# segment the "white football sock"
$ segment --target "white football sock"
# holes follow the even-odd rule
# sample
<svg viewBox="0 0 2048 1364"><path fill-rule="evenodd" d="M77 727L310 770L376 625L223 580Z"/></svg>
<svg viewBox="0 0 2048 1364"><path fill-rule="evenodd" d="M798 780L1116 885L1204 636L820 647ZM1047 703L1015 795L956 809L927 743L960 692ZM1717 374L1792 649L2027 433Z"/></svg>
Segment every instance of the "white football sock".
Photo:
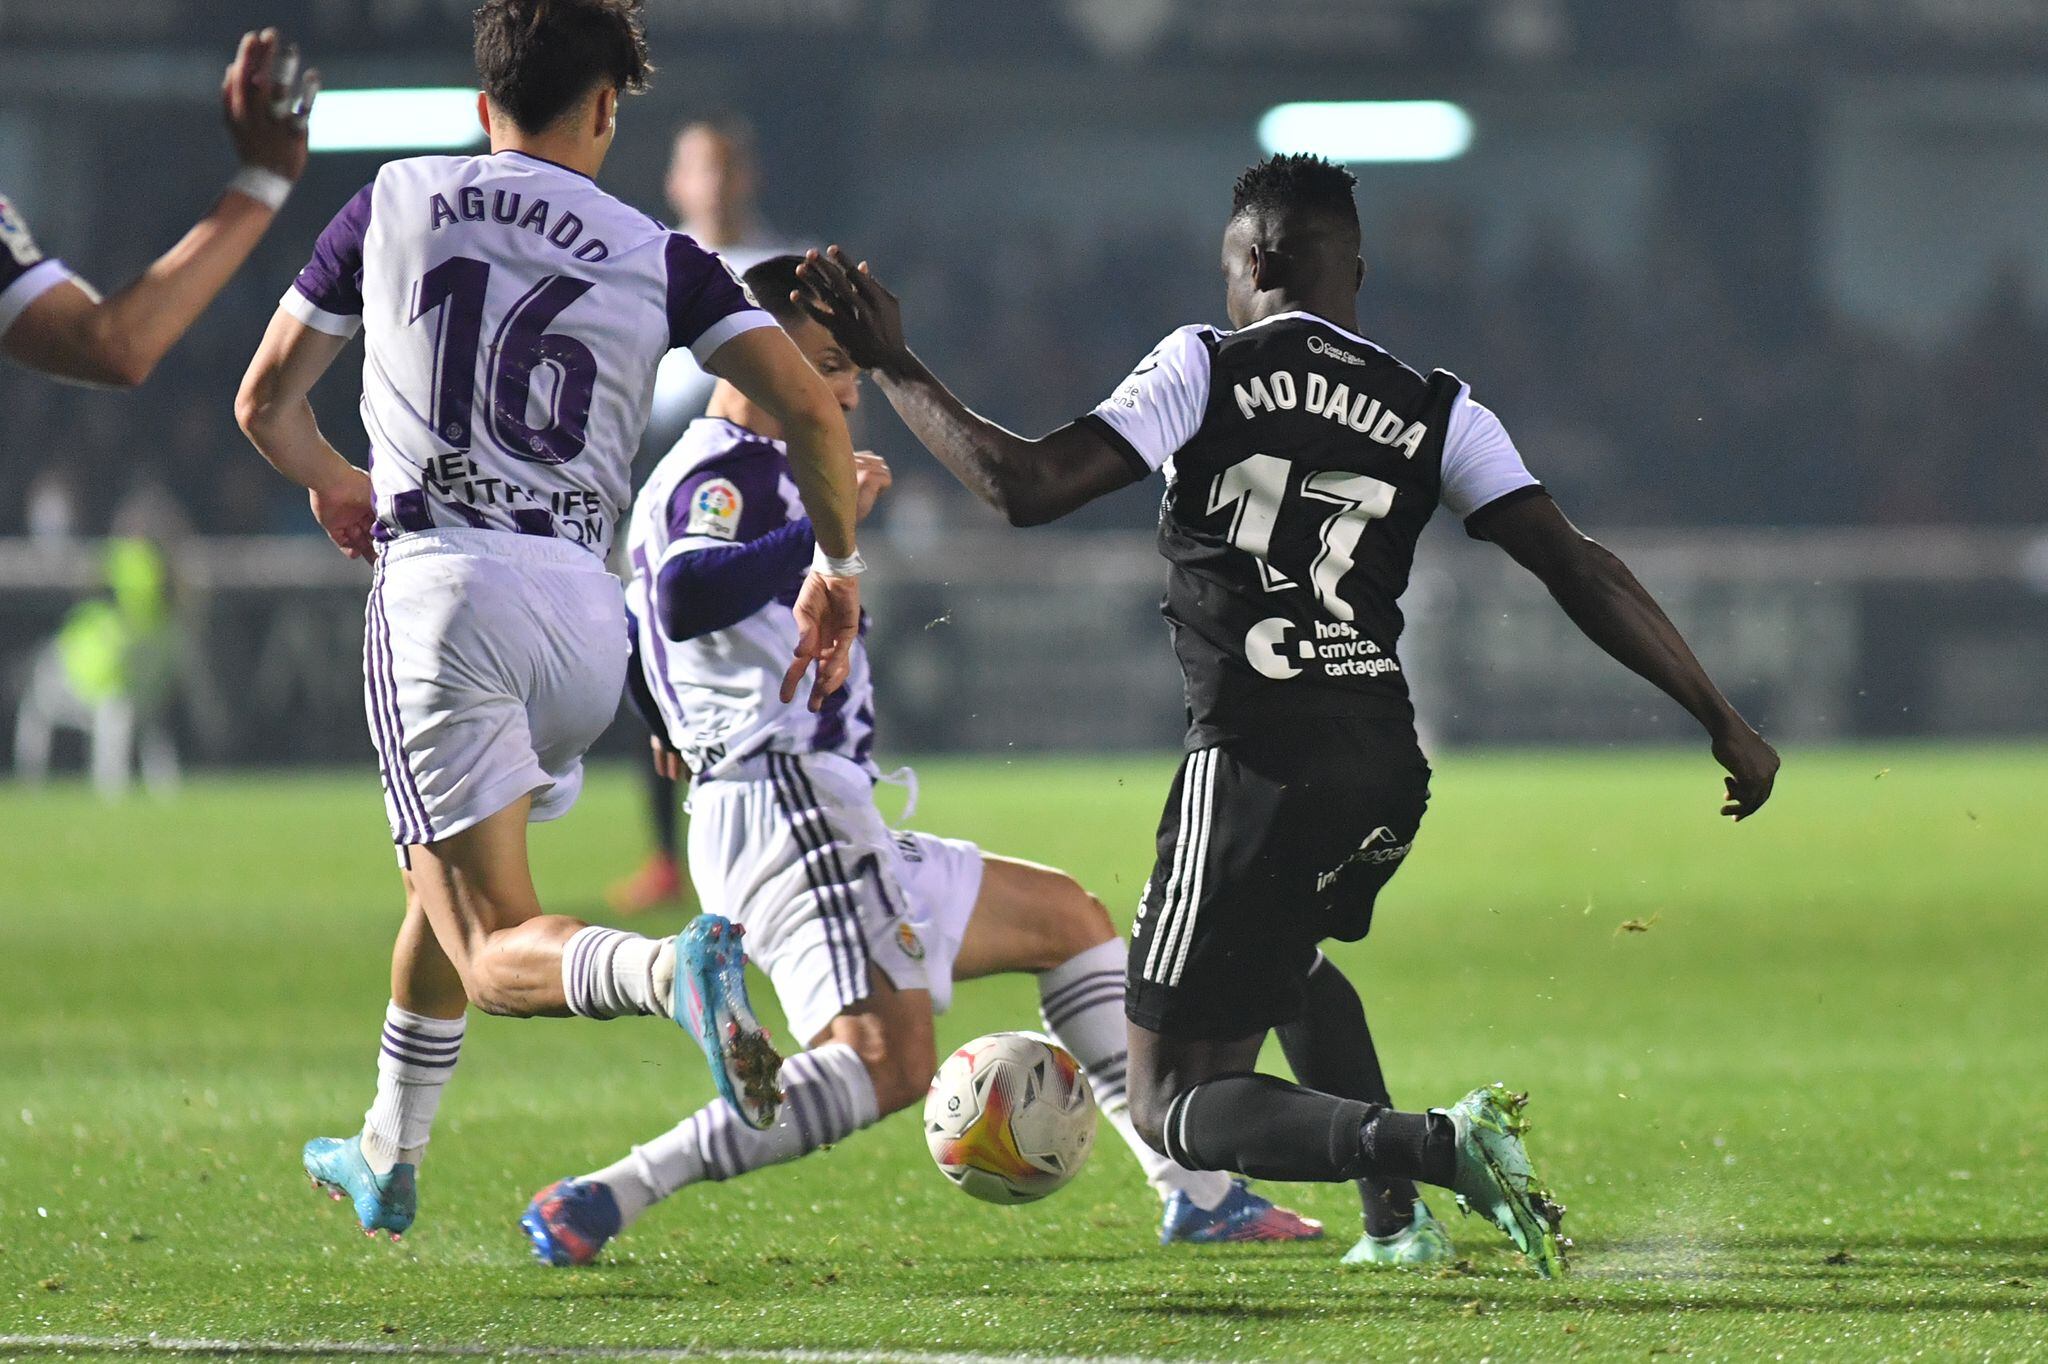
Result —
<svg viewBox="0 0 2048 1364"><path fill-rule="evenodd" d="M1082 1064L1102 1115L1118 1132L1163 1200L1178 1190L1204 1210L1213 1210L1229 1195L1232 1183L1227 1173L1188 1170L1151 1148L1136 1131L1130 1116L1126 1087L1128 1036L1124 1009L1127 954L1125 941L1115 937L1038 976L1042 1015L1048 1032Z"/></svg>
<svg viewBox="0 0 2048 1364"><path fill-rule="evenodd" d="M765 1166L787 1162L841 1140L878 1120L878 1104L872 1081L857 1052L843 1043L828 1043L788 1058L777 1075L787 1098L774 1126L764 1132L746 1126L723 1099L716 1099L670 1131L632 1150L624 1159L582 1178L608 1186L618 1203L624 1226L636 1220L648 1207L692 1183L707 1180L722 1181Z"/></svg>
<svg viewBox="0 0 2048 1364"><path fill-rule="evenodd" d="M375 1100L366 1113L360 1142L362 1153L372 1172L382 1177L397 1163L420 1164L446 1084L458 1060L466 1020L438 1019L415 1014L392 1002L387 1007L378 1060L378 1082Z"/></svg>
<svg viewBox="0 0 2048 1364"><path fill-rule="evenodd" d="M562 959L565 1002L572 1013L587 1018L607 1019L629 1014L670 1017L674 989L675 959L673 938L651 939L637 934L588 925L574 934L564 946Z"/></svg>

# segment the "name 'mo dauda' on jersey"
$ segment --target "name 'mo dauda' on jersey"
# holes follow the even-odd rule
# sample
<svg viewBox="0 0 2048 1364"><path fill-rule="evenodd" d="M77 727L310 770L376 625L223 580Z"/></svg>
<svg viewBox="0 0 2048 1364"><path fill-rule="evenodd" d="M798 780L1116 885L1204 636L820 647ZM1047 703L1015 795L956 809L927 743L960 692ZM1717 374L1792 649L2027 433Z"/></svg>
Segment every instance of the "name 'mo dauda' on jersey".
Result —
<svg viewBox="0 0 2048 1364"><path fill-rule="evenodd" d="M1425 377L1362 337L1307 312L1287 312L1232 332L1196 325L1175 330L1088 418L1143 474L1163 469L1167 479L1158 543L1171 568L1164 608L1185 679L1190 749L1333 715L1412 721L1412 706L1396 648L1404 621L1396 601L1407 585L1419 534L1440 503L1462 517L1541 491L1500 423L1455 375L1441 369Z"/></svg>

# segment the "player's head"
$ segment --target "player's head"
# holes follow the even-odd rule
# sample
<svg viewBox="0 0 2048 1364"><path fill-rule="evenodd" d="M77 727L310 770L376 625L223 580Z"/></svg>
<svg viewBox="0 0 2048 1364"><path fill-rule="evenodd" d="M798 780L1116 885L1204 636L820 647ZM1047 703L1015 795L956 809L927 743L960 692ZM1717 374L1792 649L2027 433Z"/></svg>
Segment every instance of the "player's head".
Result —
<svg viewBox="0 0 2048 1364"><path fill-rule="evenodd" d="M827 329L790 298L800 287L796 271L802 259L794 254L769 257L745 271L742 278L751 296L763 309L773 316L825 381L844 412L852 413L859 406L861 370Z"/></svg>
<svg viewBox="0 0 2048 1364"><path fill-rule="evenodd" d="M741 226L751 214L758 189L753 130L744 120L730 117L692 121L676 133L665 187L667 199L678 221L697 231L729 225ZM716 248L730 243L713 241L705 243Z"/></svg>
<svg viewBox="0 0 2048 1364"><path fill-rule="evenodd" d="M555 136L574 144L588 142L601 154L613 137L619 96L644 90L651 69L638 0L487 0L474 13L475 57L482 90L481 113L495 143L502 140L502 119L526 137Z"/></svg>
<svg viewBox="0 0 2048 1364"><path fill-rule="evenodd" d="M1235 183L1232 215L1224 236L1223 256L1228 308L1234 326L1248 325L1283 304L1354 296L1363 279L1360 227L1354 195L1356 178L1341 166L1310 154L1273 155L1247 169Z"/></svg>

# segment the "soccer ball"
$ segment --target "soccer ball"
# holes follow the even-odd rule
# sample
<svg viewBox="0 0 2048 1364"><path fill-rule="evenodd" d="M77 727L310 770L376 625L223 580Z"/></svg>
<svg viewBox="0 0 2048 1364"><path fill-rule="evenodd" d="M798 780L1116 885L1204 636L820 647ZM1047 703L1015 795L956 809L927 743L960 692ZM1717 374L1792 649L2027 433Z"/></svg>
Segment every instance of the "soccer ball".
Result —
<svg viewBox="0 0 2048 1364"><path fill-rule="evenodd" d="M925 1102L924 1123L928 1147L941 1172L964 1192L990 1203L1013 1204L1040 1200L1064 1186L1087 1160L1094 1142L1097 1109L1078 1062L1069 1052L1037 1034L1001 1031L976 1039L957 1050L938 1070Z"/></svg>

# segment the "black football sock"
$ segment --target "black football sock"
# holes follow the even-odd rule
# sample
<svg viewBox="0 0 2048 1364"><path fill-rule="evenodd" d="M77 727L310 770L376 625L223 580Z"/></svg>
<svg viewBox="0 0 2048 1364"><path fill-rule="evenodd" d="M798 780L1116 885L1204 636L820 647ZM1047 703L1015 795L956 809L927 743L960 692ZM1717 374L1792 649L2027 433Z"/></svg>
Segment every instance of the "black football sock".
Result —
<svg viewBox="0 0 2048 1364"><path fill-rule="evenodd" d="M1163 1132L1166 1154L1190 1169L1235 1171L1254 1178L1306 1182L1338 1182L1376 1175L1448 1183L1454 1163L1452 1127L1443 1115L1403 1113L1373 1104L1322 1093L1266 1075L1242 1073L1217 1077L1183 1090L1169 1106Z"/></svg>
<svg viewBox="0 0 2048 1364"><path fill-rule="evenodd" d="M1342 971L1320 956L1306 979L1306 1008L1297 1020L1276 1030L1285 1054L1298 1082L1314 1090L1388 1107L1392 1105L1359 996ZM1358 1181L1366 1231L1373 1236L1390 1236L1411 1224L1417 1192L1413 1181L1399 1177L1371 1177Z"/></svg>
<svg viewBox="0 0 2048 1364"><path fill-rule="evenodd" d="M640 768L646 774L649 811L654 826L657 847L662 854L672 859L678 858L677 783L656 771L650 763L640 763Z"/></svg>

